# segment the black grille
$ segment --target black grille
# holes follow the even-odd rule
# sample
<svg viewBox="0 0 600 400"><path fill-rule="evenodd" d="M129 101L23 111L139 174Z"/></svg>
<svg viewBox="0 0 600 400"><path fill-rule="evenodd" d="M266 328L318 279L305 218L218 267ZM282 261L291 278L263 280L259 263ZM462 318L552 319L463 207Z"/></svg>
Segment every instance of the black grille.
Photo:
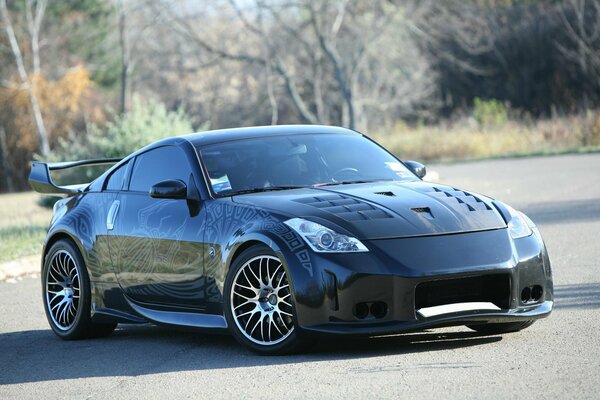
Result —
<svg viewBox="0 0 600 400"><path fill-rule="evenodd" d="M452 279L448 279L425 282L418 284L415 291L415 308L417 309L455 303L470 302L490 302L502 309L508 309L510 304L510 276L505 274L489 275Z"/></svg>

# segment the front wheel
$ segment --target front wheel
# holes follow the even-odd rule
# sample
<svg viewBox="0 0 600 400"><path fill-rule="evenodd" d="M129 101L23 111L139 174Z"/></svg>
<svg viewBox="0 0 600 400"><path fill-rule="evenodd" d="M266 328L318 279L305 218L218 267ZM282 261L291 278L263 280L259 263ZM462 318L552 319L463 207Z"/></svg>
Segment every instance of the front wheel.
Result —
<svg viewBox="0 0 600 400"><path fill-rule="evenodd" d="M236 258L231 267L225 283L224 295L225 299L225 315L232 334L239 342L256 352L263 354L286 354L298 351L303 343L300 330L297 326L294 304L287 271L281 261L271 249L265 246L252 246Z"/></svg>
<svg viewBox="0 0 600 400"><path fill-rule="evenodd" d="M45 258L42 273L42 290L46 315L52 329L61 339L70 340L105 336L113 332L117 324L93 324L90 317L90 308L91 298L89 278L81 255L74 244L69 240L58 240L50 249Z"/></svg>
<svg viewBox="0 0 600 400"><path fill-rule="evenodd" d="M528 321L508 323L498 323L475 325L467 325L467 327L480 333L487 335L499 334L515 332L522 330L532 325L535 322L532 320L528 320Z"/></svg>

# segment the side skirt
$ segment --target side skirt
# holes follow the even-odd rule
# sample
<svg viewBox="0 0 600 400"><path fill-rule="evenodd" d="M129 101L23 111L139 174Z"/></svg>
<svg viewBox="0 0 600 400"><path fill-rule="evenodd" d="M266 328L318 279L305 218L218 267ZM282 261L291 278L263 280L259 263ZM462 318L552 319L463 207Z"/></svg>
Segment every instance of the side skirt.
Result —
<svg viewBox="0 0 600 400"><path fill-rule="evenodd" d="M148 305L142 305L132 300L126 296L124 296L130 306L134 311L148 320L155 323L160 324L174 325L179 326L193 328L227 329L227 323L223 315L206 314L184 311L172 311L158 310L153 308L149 308Z"/></svg>

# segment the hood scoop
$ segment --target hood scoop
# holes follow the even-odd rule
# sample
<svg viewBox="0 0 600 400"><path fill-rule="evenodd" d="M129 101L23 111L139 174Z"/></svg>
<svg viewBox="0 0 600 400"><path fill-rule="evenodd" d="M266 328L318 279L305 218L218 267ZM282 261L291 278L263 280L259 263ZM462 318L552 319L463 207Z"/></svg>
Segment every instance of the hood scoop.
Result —
<svg viewBox="0 0 600 400"><path fill-rule="evenodd" d="M394 197L396 196L393 192L389 191L383 191L381 192L374 192L374 194L386 196L390 197Z"/></svg>

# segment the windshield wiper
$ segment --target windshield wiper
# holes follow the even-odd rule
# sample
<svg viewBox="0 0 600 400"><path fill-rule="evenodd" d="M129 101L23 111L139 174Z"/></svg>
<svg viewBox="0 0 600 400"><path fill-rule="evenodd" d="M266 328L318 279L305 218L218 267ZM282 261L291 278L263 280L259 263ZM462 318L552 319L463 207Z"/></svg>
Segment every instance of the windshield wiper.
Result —
<svg viewBox="0 0 600 400"><path fill-rule="evenodd" d="M307 186L297 186L287 185L285 186L276 186L262 187L256 188L244 189L223 193L223 195L230 196L244 194L264 192L272 191L285 190L303 188Z"/></svg>
<svg viewBox="0 0 600 400"><path fill-rule="evenodd" d="M384 181L393 181L393 179L372 179L368 180L357 180L347 181L333 182L317 184L313 185L313 187L320 187L337 185L352 184L368 183Z"/></svg>

